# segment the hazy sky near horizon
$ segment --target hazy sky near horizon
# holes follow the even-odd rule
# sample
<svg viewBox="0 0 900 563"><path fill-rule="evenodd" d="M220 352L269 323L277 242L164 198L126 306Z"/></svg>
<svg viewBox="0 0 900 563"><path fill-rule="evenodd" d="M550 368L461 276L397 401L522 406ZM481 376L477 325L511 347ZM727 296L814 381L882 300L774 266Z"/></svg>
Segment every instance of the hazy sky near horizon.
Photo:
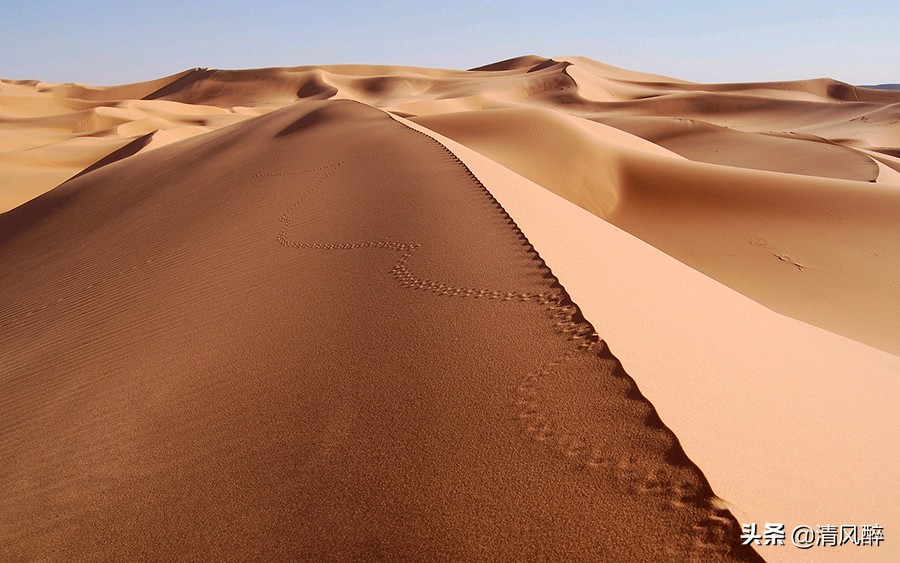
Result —
<svg viewBox="0 0 900 563"><path fill-rule="evenodd" d="M613 65L701 82L725 82L800 79L826 76L857 84L900 82L900 0L841 1L827 0L690 1L674 2L661 0L554 2L528 0L483 3L460 0L437 2L390 1L370 2L200 1L111 2L98 0L44 1L0 0L0 77L104 85L149 80L193 67L242 68L343 63L376 63L465 69L520 55L537 54L545 56L582 55Z"/></svg>

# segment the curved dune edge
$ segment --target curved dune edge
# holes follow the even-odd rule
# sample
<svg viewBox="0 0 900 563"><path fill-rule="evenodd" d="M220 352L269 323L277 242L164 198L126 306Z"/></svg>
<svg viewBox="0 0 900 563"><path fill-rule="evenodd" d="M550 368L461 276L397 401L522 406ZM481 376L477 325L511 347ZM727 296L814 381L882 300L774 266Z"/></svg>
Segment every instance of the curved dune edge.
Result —
<svg viewBox="0 0 900 563"><path fill-rule="evenodd" d="M480 181L445 146L374 109L346 101L293 106L246 124L106 165L14 211L0 221L7 293L1 344L12 371L2 372L0 455L0 551L9 558L210 559L257 557L264 560L385 558L667 560L755 559L755 553L734 546L737 522L713 499L708 483L571 302L524 235Z"/></svg>
<svg viewBox="0 0 900 563"><path fill-rule="evenodd" d="M864 88L825 79L739 84L700 84L614 67L584 58L527 56L503 61L472 71L365 65L308 66L239 70L196 69L148 82L108 87L0 80L0 213L45 192L86 167L116 158L128 142L153 134L142 153L304 100L345 99L359 101L417 121L470 147L510 169L563 196L709 276L779 312L894 354L900 354L900 290L895 273L900 267L900 228L894 210L900 201L900 161L897 157L899 93Z"/></svg>
<svg viewBox="0 0 900 563"><path fill-rule="evenodd" d="M764 171L692 161L669 150L611 126L550 110L518 108L455 113L409 118L464 145L655 246L671 256L776 311L898 355L900 289L893 274L900 265L895 247L899 233L895 210L900 202L899 186ZM815 148L823 143L802 142Z"/></svg>
<svg viewBox="0 0 900 563"><path fill-rule="evenodd" d="M180 138L194 136L303 99L353 99L406 116L423 116L484 109L539 107L594 121L616 121L627 130L639 131L663 145L670 144L699 161L766 170L889 183L897 179L875 163L867 149L897 145L897 92L858 87L828 79L754 83L702 84L616 67L581 57L543 57L531 55L490 64L470 71L379 65L328 65L229 70L195 68L155 80L115 86L0 79L0 164L9 168L0 179L14 190L0 199L0 213L57 186L63 180L141 135L161 130L146 151Z"/></svg>
<svg viewBox="0 0 900 563"><path fill-rule="evenodd" d="M880 524L887 532L900 524L900 512L890 492L900 467L896 457L900 441L895 429L893 399L900 390L900 358L852 340L771 311L477 153L408 120L402 122L435 138L458 156L493 194L538 250L590 322L607 341L670 429L678 436L687 454L700 468L740 522L783 522L789 530L799 524ZM898 544L884 542L878 549L857 547L803 552L790 546L757 548L769 560L868 560L886 560L900 558Z"/></svg>

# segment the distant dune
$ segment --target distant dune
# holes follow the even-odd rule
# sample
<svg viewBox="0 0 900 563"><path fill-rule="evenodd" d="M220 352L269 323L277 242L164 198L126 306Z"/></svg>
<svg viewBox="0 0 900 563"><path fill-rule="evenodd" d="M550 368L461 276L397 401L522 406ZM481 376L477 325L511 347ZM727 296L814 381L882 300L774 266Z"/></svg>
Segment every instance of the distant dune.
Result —
<svg viewBox="0 0 900 563"><path fill-rule="evenodd" d="M861 87L869 88L887 90L900 90L900 84L880 84L878 85L867 85Z"/></svg>
<svg viewBox="0 0 900 563"><path fill-rule="evenodd" d="M198 68L148 82L109 87L0 80L0 482L0 559L534 559L645 560L892 560L900 555L889 536L880 547L741 546L741 523L882 525L887 537L896 529L897 419L894 397L900 389L900 98L896 85L859 87L828 79L736 84L701 84L619 68L583 58L528 55L463 71L375 65L342 65L236 70Z"/></svg>

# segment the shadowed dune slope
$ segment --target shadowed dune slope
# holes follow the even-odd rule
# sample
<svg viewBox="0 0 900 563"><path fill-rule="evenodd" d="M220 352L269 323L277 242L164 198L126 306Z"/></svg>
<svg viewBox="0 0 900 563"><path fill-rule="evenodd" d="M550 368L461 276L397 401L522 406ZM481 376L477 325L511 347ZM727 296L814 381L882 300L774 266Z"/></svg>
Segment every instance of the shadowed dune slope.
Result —
<svg viewBox="0 0 900 563"><path fill-rule="evenodd" d="M858 151L819 139L804 139L789 135L757 134L728 129L692 120L658 117L610 117L597 120L604 123L653 142L691 160L735 167L839 179L875 182L879 175L879 167L873 159Z"/></svg>
<svg viewBox="0 0 900 563"><path fill-rule="evenodd" d="M141 95L164 81L158 81L120 87L97 88L72 85L49 86L38 82L16 82L0 81L0 212L6 211L44 193L100 161L119 158L130 150L148 151L168 143L232 124L269 110L242 108L225 109L206 105L191 105L161 100L144 100L127 97ZM149 134L153 134L152 143L141 142Z"/></svg>
<svg viewBox="0 0 900 563"><path fill-rule="evenodd" d="M143 98L171 84L176 83L193 74L197 69L186 70L166 77L153 80L114 86L94 86L74 83L56 84L33 80L15 81L20 84L33 86L41 93L47 93L55 97L70 98L93 101L111 101L129 99L138 99Z"/></svg>
<svg viewBox="0 0 900 563"><path fill-rule="evenodd" d="M847 181L692 162L661 147L688 152L678 143L681 127L656 127L657 135L664 128L671 135L657 145L600 124L543 109L508 109L472 111L417 117L412 120L465 145L657 247L685 263L777 311L900 355L900 285L896 279L900 266L900 221L900 185ZM784 164L805 165L812 159L842 163L851 171L859 152L804 140L824 154L809 150L797 162L780 146L779 156ZM751 134L730 132L707 140L708 147L728 148L726 138ZM641 121L621 117L629 128L641 128ZM774 150L780 140L770 136L763 144ZM826 149L834 149L837 158L831 158ZM694 147L703 148L694 134ZM784 141L797 147L801 141Z"/></svg>
<svg viewBox="0 0 900 563"><path fill-rule="evenodd" d="M329 101L298 104L245 123L108 164L0 216L0 358L0 488L0 559L120 559L455 558L586 558L595 560L756 559L756 554L739 547L737 523L715 498L706 481L506 213L457 159L433 140L362 104Z"/></svg>

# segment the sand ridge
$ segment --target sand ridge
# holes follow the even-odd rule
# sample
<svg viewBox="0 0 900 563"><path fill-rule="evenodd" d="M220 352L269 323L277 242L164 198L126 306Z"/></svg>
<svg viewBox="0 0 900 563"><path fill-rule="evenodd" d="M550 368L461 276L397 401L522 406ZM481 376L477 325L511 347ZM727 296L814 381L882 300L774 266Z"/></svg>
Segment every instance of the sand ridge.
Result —
<svg viewBox="0 0 900 563"><path fill-rule="evenodd" d="M2 445L5 498L1 503L5 557L83 555L112 558L337 556L500 557L668 558L689 552L705 559L756 558L735 545L737 525L645 400L502 208L452 152L372 108L348 102L311 102L275 112L251 122L108 164L2 216L3 246L3 284L16 290L0 343L12 369L4 372ZM65 298L47 307L47 291ZM49 243L38 256L32 250L41 240ZM421 339L433 333L440 346Z"/></svg>
<svg viewBox="0 0 900 563"><path fill-rule="evenodd" d="M526 232L581 309L632 374L668 426L675 431L689 456L703 468L713 487L741 522L783 522L789 528L810 522L876 522L891 530L900 516L889 494L897 467L898 439L893 427L900 358L772 312L618 229L463 146L435 135L464 160ZM882 543L878 549L816 549L812 552L768 546L759 547L762 556L772 561L842 560L887 561L897 558L893 546ZM573 245L572 240L592 242Z"/></svg>

